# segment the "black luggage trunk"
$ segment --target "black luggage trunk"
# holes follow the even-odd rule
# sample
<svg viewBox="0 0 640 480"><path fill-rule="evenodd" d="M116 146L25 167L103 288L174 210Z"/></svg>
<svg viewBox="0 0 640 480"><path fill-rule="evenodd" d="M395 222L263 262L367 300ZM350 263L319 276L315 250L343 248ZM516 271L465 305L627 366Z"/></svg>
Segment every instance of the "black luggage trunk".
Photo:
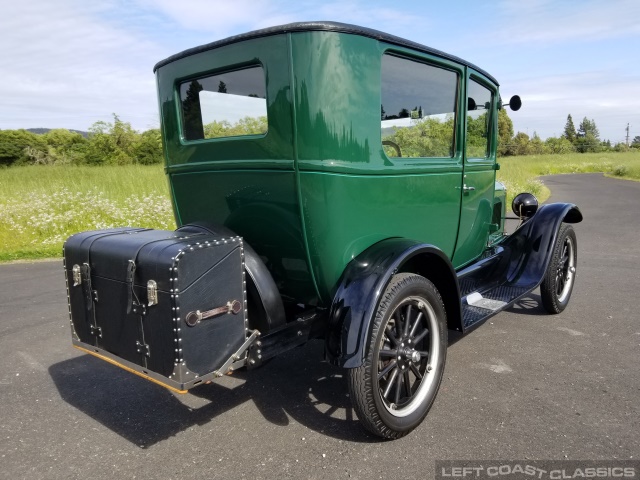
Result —
<svg viewBox="0 0 640 480"><path fill-rule="evenodd" d="M173 389L183 391L216 376L224 374L247 339L243 246L241 237L224 237L207 234L183 234L176 232L129 228L84 232L70 237L65 244L64 253L73 343L81 349Z"/></svg>

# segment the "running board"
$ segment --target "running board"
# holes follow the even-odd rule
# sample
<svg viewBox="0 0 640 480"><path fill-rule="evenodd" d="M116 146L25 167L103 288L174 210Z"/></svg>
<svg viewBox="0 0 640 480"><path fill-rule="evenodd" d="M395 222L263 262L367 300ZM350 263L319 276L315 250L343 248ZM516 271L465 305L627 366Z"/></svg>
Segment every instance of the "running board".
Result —
<svg viewBox="0 0 640 480"><path fill-rule="evenodd" d="M458 280L460 288L462 316L462 323L465 332L471 329L496 314L508 308L519 299L529 293L537 287L538 282L528 281L523 281L525 276L520 275L512 276L513 260L510 249L499 246L487 251L483 258L458 273Z"/></svg>
<svg viewBox="0 0 640 480"><path fill-rule="evenodd" d="M504 237L499 243L486 250L479 259L457 273L460 294L463 332L470 330L497 313L506 309L536 288L542 281L553 253L558 231L562 222L573 223L582 221L582 215L575 205L562 203L554 203L541 206L533 216L526 220L510 235Z"/></svg>
<svg viewBox="0 0 640 480"><path fill-rule="evenodd" d="M531 291L531 290L520 287L500 286L487 291L482 294L475 292L462 299L462 314L465 331L494 315L508 308L517 300Z"/></svg>

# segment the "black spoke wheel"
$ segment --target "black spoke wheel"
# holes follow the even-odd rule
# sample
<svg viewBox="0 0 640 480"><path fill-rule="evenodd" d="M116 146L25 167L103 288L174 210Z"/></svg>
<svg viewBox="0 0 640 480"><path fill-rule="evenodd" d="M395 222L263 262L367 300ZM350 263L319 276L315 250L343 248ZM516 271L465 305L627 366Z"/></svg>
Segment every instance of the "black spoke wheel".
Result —
<svg viewBox="0 0 640 480"><path fill-rule="evenodd" d="M360 367L349 370L349 390L354 408L360 420L369 431L384 438L398 438L407 434L421 423L433 403L441 381L445 363L447 341L446 314L440 294L430 281L418 275L403 273L394 276L386 290L378 307L368 342L367 353L364 364Z"/></svg>
<svg viewBox="0 0 640 480"><path fill-rule="evenodd" d="M552 257L543 280L540 287L542 304L545 309L550 313L555 314L562 312L568 304L575 281L577 258L577 245L575 232L571 226L567 224L563 224L559 230Z"/></svg>

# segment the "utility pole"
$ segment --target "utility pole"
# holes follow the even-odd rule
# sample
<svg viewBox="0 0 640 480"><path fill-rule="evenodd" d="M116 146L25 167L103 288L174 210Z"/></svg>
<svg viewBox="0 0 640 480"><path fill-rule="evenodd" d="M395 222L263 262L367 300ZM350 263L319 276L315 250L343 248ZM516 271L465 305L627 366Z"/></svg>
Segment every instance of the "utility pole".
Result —
<svg viewBox="0 0 640 480"><path fill-rule="evenodd" d="M626 129L626 144L628 148L629 146L629 140L630 126L628 122Z"/></svg>

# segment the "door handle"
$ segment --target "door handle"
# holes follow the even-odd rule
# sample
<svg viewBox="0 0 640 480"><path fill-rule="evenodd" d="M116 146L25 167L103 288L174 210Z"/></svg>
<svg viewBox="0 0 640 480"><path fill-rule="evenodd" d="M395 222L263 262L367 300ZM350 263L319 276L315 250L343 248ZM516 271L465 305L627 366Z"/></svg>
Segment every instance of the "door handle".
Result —
<svg viewBox="0 0 640 480"><path fill-rule="evenodd" d="M465 183L463 186L463 191L464 193L468 193L472 191L475 191L475 187L471 186L467 186Z"/></svg>

